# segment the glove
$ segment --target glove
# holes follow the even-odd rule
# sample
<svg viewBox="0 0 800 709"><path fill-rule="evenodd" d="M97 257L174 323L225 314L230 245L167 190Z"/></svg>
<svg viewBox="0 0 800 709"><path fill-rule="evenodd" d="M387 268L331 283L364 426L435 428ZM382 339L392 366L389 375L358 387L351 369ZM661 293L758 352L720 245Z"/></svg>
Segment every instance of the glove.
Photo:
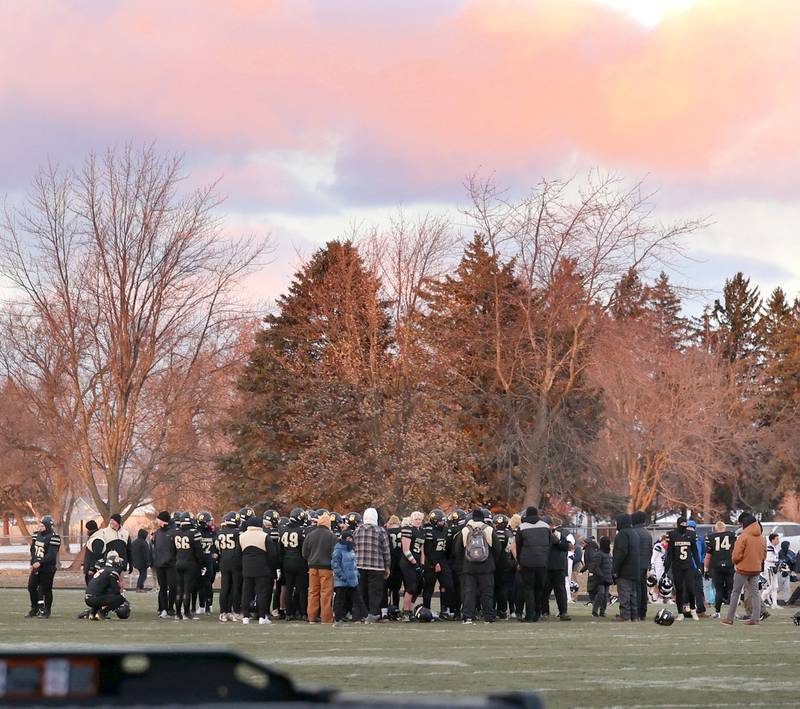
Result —
<svg viewBox="0 0 800 709"><path fill-rule="evenodd" d="M553 531L553 535L559 542L561 539L561 532L557 530L555 530Z"/></svg>
<svg viewBox="0 0 800 709"><path fill-rule="evenodd" d="M207 569L206 567L202 567L201 572L201 577L206 575Z"/></svg>
<svg viewBox="0 0 800 709"><path fill-rule="evenodd" d="M276 572L276 580L278 580L279 581L281 579L282 573L281 569L278 569Z"/></svg>

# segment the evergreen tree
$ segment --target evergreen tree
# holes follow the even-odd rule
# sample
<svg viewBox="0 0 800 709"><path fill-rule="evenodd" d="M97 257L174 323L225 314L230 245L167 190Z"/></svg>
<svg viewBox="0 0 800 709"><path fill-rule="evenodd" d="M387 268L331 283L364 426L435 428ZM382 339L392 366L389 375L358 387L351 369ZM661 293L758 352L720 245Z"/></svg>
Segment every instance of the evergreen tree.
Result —
<svg viewBox="0 0 800 709"><path fill-rule="evenodd" d="M613 317L618 320L627 319L638 319L644 315L646 302L646 292L638 273L632 266L620 280L616 287L612 297L610 310Z"/></svg>
<svg viewBox="0 0 800 709"><path fill-rule="evenodd" d="M679 350L685 343L689 334L689 321L681 315L682 307L681 300L670 283L667 274L662 271L653 285L647 287L645 293L646 307L658 336L673 347Z"/></svg>
<svg viewBox="0 0 800 709"><path fill-rule="evenodd" d="M762 303L757 286L750 287L750 279L746 278L742 272L738 272L732 279L726 280L722 300L715 300L712 317L716 332L720 355L730 362L756 357L759 343L758 326Z"/></svg>

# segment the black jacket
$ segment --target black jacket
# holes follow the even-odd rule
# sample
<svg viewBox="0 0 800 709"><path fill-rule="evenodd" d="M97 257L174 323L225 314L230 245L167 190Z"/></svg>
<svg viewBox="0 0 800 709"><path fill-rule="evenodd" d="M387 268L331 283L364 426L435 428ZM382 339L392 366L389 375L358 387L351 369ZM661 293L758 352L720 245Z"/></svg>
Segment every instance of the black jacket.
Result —
<svg viewBox="0 0 800 709"><path fill-rule="evenodd" d="M175 567L176 563L176 548L174 540L176 529L173 523L169 522L166 526L158 528L153 534L153 539L152 544L153 550L153 562L152 566L158 568L168 568Z"/></svg>
<svg viewBox="0 0 800 709"><path fill-rule="evenodd" d="M613 554L613 573L615 577L630 580L639 580L641 577L639 565L640 554L639 541L639 535L632 529L630 515L624 514L617 517L617 534L614 541Z"/></svg>
<svg viewBox="0 0 800 709"><path fill-rule="evenodd" d="M85 595L96 597L111 594L120 594L119 573L111 567L104 567L100 572L95 574L90 580L86 588Z"/></svg>
<svg viewBox="0 0 800 709"><path fill-rule="evenodd" d="M526 517L517 529L515 538L517 562L520 566L528 568L546 568L548 564L551 542L551 533L548 524L544 522L538 517Z"/></svg>
<svg viewBox="0 0 800 709"><path fill-rule="evenodd" d="M583 551L583 565L578 572L582 573L590 568L592 560L594 554L599 553L599 547L597 543L594 539L589 539Z"/></svg>
<svg viewBox="0 0 800 709"><path fill-rule="evenodd" d="M566 532L561 531L559 540L555 535L551 535L551 544L549 552L547 567L549 571L562 571L566 577L568 567L567 558L569 547L569 543Z"/></svg>
<svg viewBox="0 0 800 709"><path fill-rule="evenodd" d="M598 549L592 555L589 565L589 575L590 573L589 585L593 587L600 583L610 585L613 583L613 561L611 555Z"/></svg>
<svg viewBox="0 0 800 709"><path fill-rule="evenodd" d="M139 530L137 537L131 544L131 565L138 570L142 570L148 568L152 565L152 560L150 547L147 541L147 532L144 530Z"/></svg>
<svg viewBox="0 0 800 709"><path fill-rule="evenodd" d="M496 564L501 555L502 551L500 543L494 529L489 525L470 520L455 537L454 542L454 553L461 563L461 573L466 574L471 574L494 573L496 568ZM468 534L469 527L474 527L479 524L483 524L486 529L490 531L490 552L488 557L485 561L478 563L468 561L465 557L465 541L464 537Z"/></svg>
<svg viewBox="0 0 800 709"><path fill-rule="evenodd" d="M242 564L243 576L249 578L271 576L278 567L278 550L268 531L258 527L251 527L240 533L239 540L242 551Z"/></svg>
<svg viewBox="0 0 800 709"><path fill-rule="evenodd" d="M305 539L302 546L302 556L307 561L309 568L326 569L331 569L331 563L334 545L336 540L334 535L329 527L318 524L306 533Z"/></svg>
<svg viewBox="0 0 800 709"><path fill-rule="evenodd" d="M637 534L639 541L639 569L644 574L649 570L653 543L651 534L645 527L645 522L641 521L633 525L633 531Z"/></svg>

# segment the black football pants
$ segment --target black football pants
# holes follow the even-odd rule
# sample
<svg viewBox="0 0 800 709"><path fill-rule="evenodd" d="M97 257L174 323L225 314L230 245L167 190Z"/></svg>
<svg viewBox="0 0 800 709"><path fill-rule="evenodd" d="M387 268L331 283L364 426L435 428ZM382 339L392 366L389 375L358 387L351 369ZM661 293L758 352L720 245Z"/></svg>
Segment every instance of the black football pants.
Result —
<svg viewBox="0 0 800 709"><path fill-rule="evenodd" d="M28 589L31 606L31 610L36 611L41 609L48 613L51 611L53 599L53 583L55 570L42 570L41 568L37 571L31 571L28 583Z"/></svg>
<svg viewBox="0 0 800 709"><path fill-rule="evenodd" d="M199 604L201 609L210 608L213 604L213 584L215 577L214 562L210 555L204 564L205 574L200 576L198 580Z"/></svg>
<svg viewBox="0 0 800 709"><path fill-rule="evenodd" d="M435 566L427 566L424 573L423 606L430 609L432 599L437 581L438 581L440 589L440 611L450 607L450 603L452 595L453 582L453 576L448 563L444 561L439 562L441 572L435 573Z"/></svg>
<svg viewBox="0 0 800 709"><path fill-rule="evenodd" d="M124 604L126 600L122 594L105 594L98 596L87 595L85 597L85 602L92 610L97 611L102 610L105 612L110 612L115 610Z"/></svg>
<svg viewBox="0 0 800 709"><path fill-rule="evenodd" d="M176 570L177 577L176 596L176 614L187 616L191 615L192 598L195 590L195 586L199 573L198 564L189 566L179 567Z"/></svg>
<svg viewBox="0 0 800 709"><path fill-rule="evenodd" d="M308 585L308 568L306 562L301 558L286 557L284 561L283 572L284 584L286 591L286 609L288 617L293 617L297 615L305 615L307 611Z"/></svg>
<svg viewBox="0 0 800 709"><path fill-rule="evenodd" d="M515 574L512 568L496 569L494 578L495 588L495 597L496 609L498 613L505 613L510 609L512 613L514 609L514 600L513 596L514 590L514 578Z"/></svg>
<svg viewBox="0 0 800 709"><path fill-rule="evenodd" d="M221 613L234 613L239 614L241 610L242 586L242 571L240 567L228 570L221 570L221 586L219 598L220 610Z"/></svg>
<svg viewBox="0 0 800 709"><path fill-rule="evenodd" d="M734 571L733 567L723 567L721 568L712 568L711 573L712 581L715 591L715 611L720 614L723 603L730 604L730 595L733 587Z"/></svg>
<svg viewBox="0 0 800 709"><path fill-rule="evenodd" d="M672 566L671 572L675 588L676 600L678 608L678 612L682 613L687 606L693 610L695 607L694 588L695 572L693 568L685 568Z"/></svg>
<svg viewBox="0 0 800 709"><path fill-rule="evenodd" d="M170 614L174 614L177 588L177 573L175 567L155 567L156 576L159 588L158 599L158 609L159 613L166 610Z"/></svg>
<svg viewBox="0 0 800 709"><path fill-rule="evenodd" d="M639 581L638 616L641 620L647 619L646 618L649 594L646 580L650 569L645 569L641 572Z"/></svg>

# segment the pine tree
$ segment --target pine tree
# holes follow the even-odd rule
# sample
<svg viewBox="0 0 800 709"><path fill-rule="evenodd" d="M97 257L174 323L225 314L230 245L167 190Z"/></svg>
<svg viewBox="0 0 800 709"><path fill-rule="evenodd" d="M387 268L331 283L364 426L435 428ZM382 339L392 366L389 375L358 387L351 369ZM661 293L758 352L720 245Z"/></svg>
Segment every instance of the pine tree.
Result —
<svg viewBox="0 0 800 709"><path fill-rule="evenodd" d="M638 273L632 266L620 280L616 287L612 298L610 310L613 317L618 320L627 319L637 319L645 314L646 292Z"/></svg>
<svg viewBox="0 0 800 709"><path fill-rule="evenodd" d="M280 503L320 504L348 498L347 484L358 483L366 494L374 491L379 482L374 452L377 411L375 402L380 400L380 382L390 343L387 305L379 300L379 282L368 272L351 242L332 241L322 248L295 275L287 293L278 300L278 311L266 317L239 383L240 407L227 427L233 450L219 464L230 484L232 501L247 503L262 499Z"/></svg>
<svg viewBox="0 0 800 709"><path fill-rule="evenodd" d="M722 300L715 300L712 317L715 328L721 356L730 362L752 358L757 355L759 340L757 327L762 307L762 302L757 286L750 288L750 280L744 276L742 272L738 272L732 279L726 280Z"/></svg>
<svg viewBox="0 0 800 709"><path fill-rule="evenodd" d="M662 271L654 284L646 288L645 293L646 309L650 316L654 327L659 337L674 348L679 349L684 345L689 335L689 321L681 315L682 307L681 300L670 283L667 274Z"/></svg>

